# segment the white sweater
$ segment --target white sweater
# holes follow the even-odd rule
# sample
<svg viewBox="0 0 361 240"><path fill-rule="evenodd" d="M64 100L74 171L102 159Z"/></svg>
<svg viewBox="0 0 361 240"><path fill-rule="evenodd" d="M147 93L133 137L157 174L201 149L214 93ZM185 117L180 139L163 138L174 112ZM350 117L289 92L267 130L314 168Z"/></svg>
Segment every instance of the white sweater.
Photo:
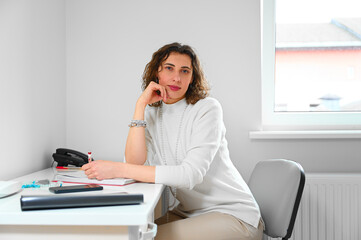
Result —
<svg viewBox="0 0 361 240"><path fill-rule="evenodd" d="M156 166L155 182L177 188L177 198L180 203L176 210L182 214L189 217L212 211L216 211L230 214L257 228L260 218L259 208L247 185L231 161L225 136L226 130L224 125L222 107L215 98L206 98L188 106L185 99L173 104L163 104L162 110L158 107L146 107L145 118L147 122L146 134L147 150L147 164ZM162 111L163 119L159 118ZM183 111L184 115L182 120Z"/></svg>

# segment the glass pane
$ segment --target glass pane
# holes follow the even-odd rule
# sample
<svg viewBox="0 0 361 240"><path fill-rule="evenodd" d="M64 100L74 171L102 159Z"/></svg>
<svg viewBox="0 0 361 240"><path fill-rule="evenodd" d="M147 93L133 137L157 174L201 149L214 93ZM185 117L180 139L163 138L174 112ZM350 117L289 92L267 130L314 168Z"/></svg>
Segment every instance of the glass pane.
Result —
<svg viewBox="0 0 361 240"><path fill-rule="evenodd" d="M361 0L276 0L276 44L275 79L275 111L361 111Z"/></svg>

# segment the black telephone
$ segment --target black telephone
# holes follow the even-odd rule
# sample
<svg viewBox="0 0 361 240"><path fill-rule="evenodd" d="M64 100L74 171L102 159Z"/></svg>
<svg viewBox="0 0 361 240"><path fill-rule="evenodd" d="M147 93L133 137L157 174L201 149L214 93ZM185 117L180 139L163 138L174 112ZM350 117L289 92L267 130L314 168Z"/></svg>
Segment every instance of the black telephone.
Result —
<svg viewBox="0 0 361 240"><path fill-rule="evenodd" d="M62 148L58 148L57 150L56 148L56 153L53 153L52 157L58 164L58 166L68 166L68 164L78 166L76 167L80 167L87 163L88 163L88 156L85 154L74 150ZM92 161L94 160L92 157Z"/></svg>

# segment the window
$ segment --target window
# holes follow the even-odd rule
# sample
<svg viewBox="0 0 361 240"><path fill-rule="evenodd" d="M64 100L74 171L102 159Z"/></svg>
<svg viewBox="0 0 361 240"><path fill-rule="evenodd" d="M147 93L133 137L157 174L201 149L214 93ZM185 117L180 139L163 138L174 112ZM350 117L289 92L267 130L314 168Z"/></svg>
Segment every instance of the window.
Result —
<svg viewBox="0 0 361 240"><path fill-rule="evenodd" d="M262 113L264 129L359 129L361 125L361 12L359 11L361 4L360 0L262 0L262 90Z"/></svg>

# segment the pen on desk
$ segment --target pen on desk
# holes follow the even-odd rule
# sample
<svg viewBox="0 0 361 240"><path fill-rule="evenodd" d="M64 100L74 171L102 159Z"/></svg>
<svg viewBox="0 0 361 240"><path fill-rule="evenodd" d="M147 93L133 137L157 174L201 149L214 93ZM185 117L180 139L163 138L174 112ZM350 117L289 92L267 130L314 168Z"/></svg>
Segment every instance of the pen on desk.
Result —
<svg viewBox="0 0 361 240"><path fill-rule="evenodd" d="M61 170L71 170L72 171L77 170L81 170L80 167L71 167L57 166L56 169Z"/></svg>
<svg viewBox="0 0 361 240"><path fill-rule="evenodd" d="M69 169L67 167L59 166L57 166L56 169Z"/></svg>
<svg viewBox="0 0 361 240"><path fill-rule="evenodd" d="M92 152L88 152L88 162L90 163L92 160Z"/></svg>

